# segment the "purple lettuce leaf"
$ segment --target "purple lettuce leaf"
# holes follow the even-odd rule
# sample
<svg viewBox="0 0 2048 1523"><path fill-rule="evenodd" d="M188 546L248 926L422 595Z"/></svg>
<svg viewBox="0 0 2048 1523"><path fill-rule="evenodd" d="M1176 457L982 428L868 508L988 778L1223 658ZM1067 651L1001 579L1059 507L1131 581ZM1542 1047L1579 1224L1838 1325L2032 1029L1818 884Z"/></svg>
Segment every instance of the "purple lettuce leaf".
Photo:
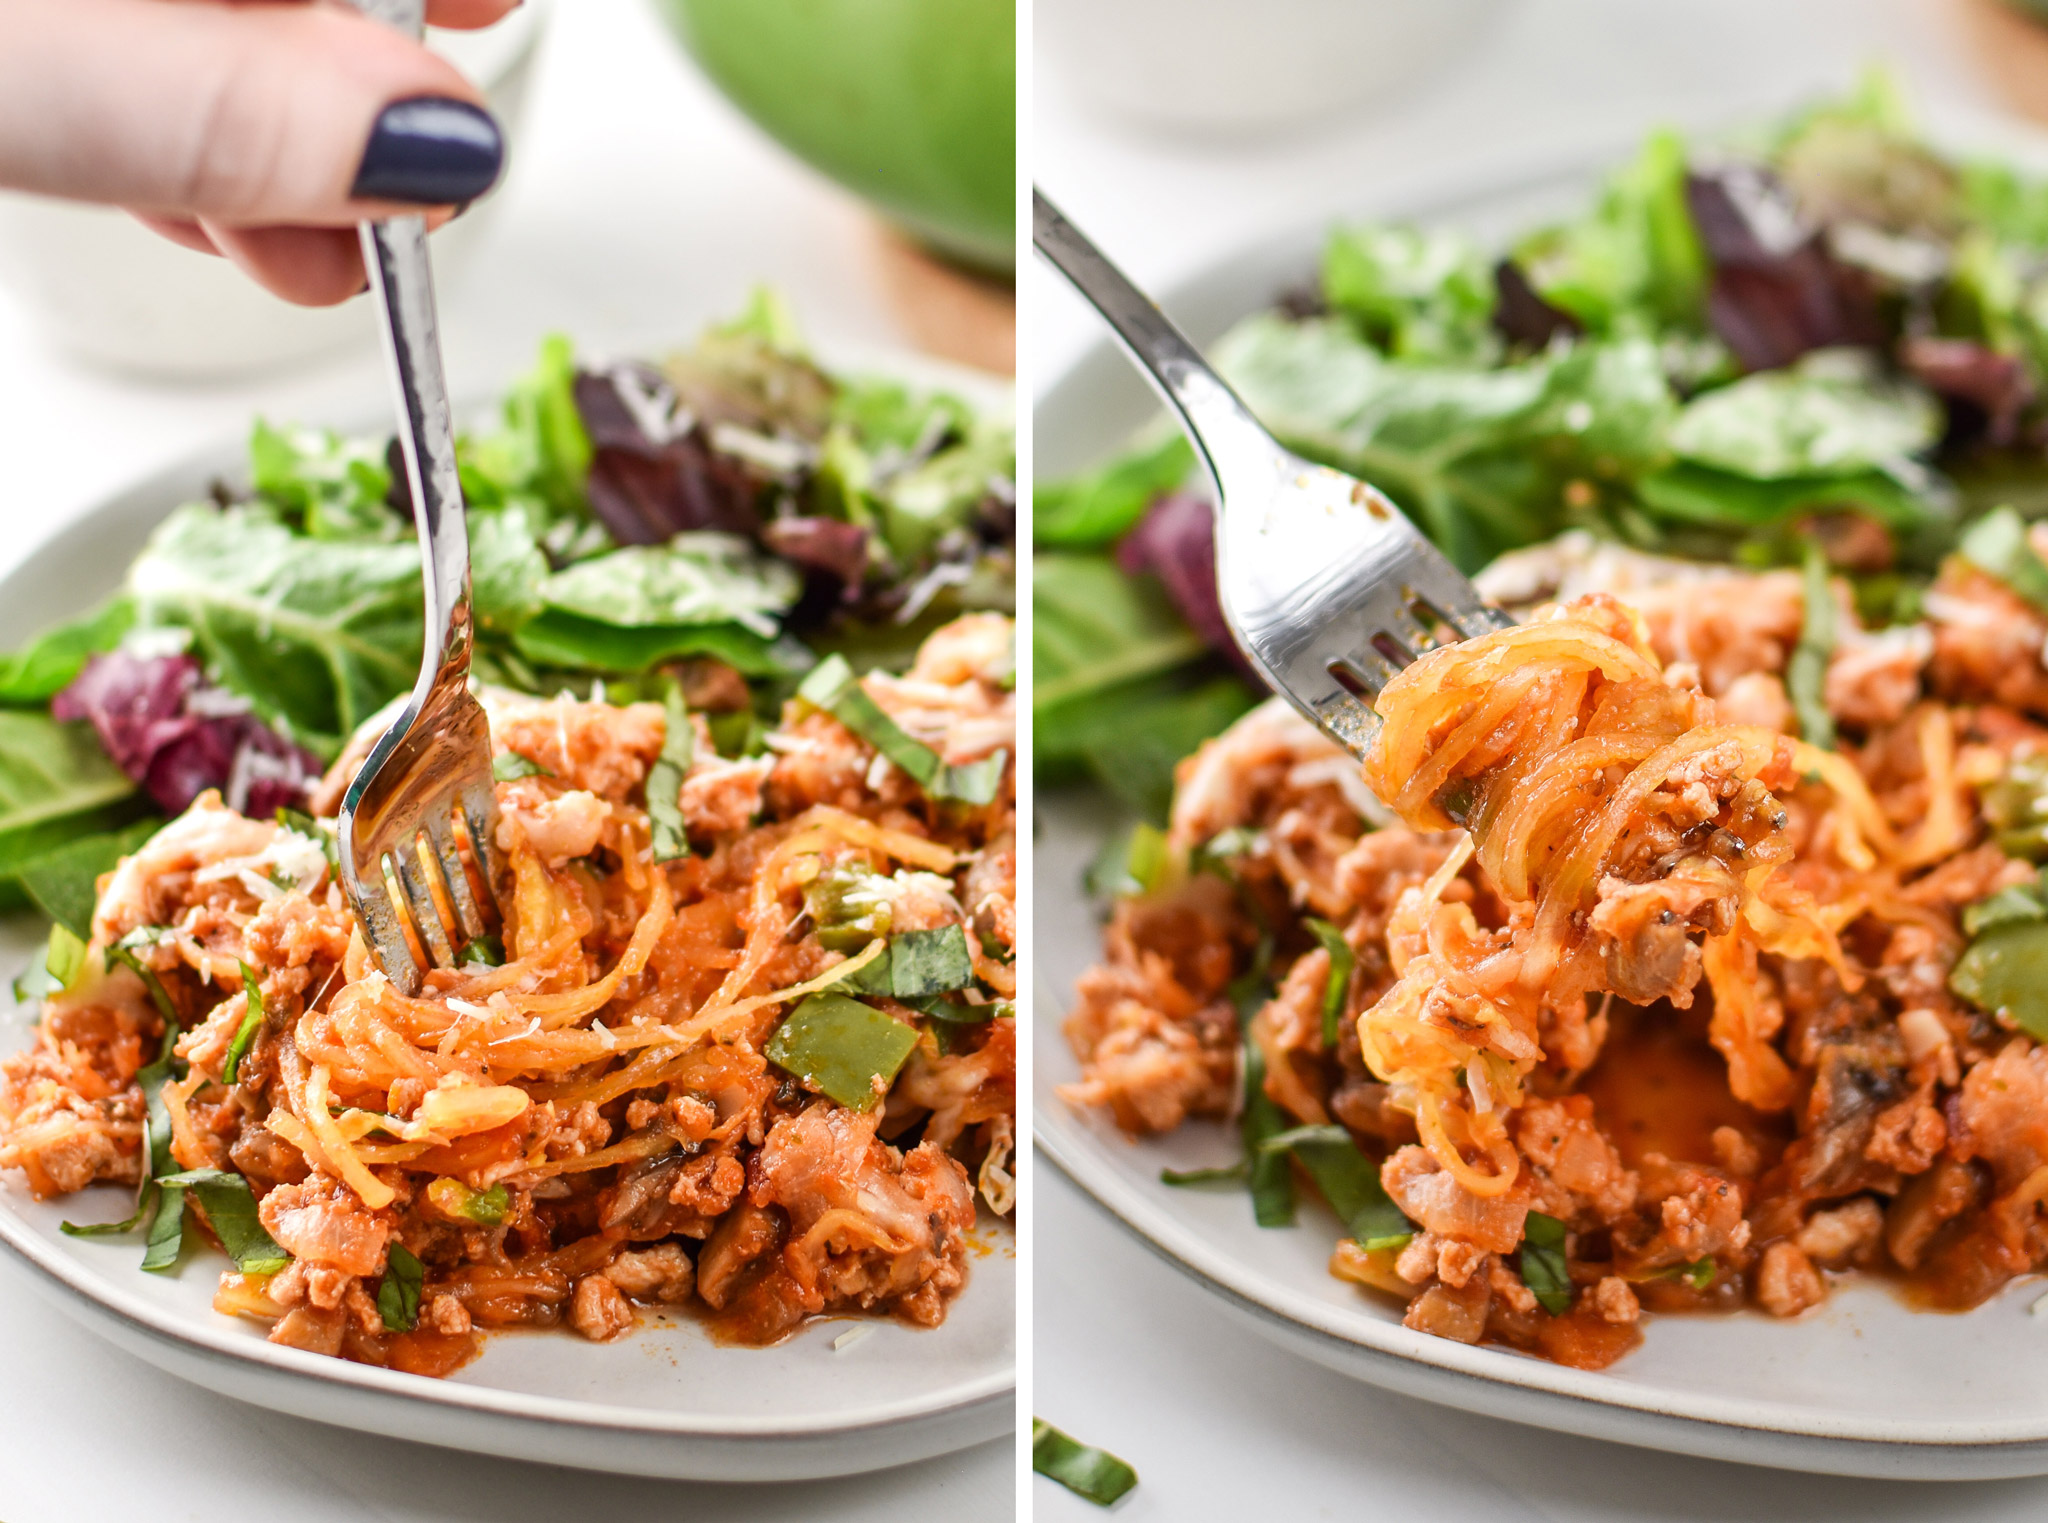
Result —
<svg viewBox="0 0 2048 1523"><path fill-rule="evenodd" d="M1686 180L1686 201L1713 272L1707 303L1710 325L1747 370L1785 367L1810 350L1846 345L1875 346L1884 338L1869 277L1830 256L1819 228L1801 214L1789 189L1769 169L1737 161L1691 173Z"/></svg>
<svg viewBox="0 0 2048 1523"><path fill-rule="evenodd" d="M1900 366L1949 403L1951 438L1979 438L1996 447L2009 447L2019 442L2021 416L2035 399L2035 389L2023 361L2018 356L2002 354L1972 340L1926 336L1904 338L1897 348Z"/></svg>
<svg viewBox="0 0 2048 1523"><path fill-rule="evenodd" d="M712 448L700 423L690 417L660 373L636 365L603 373L580 371L574 382L575 402L594 449L585 489L593 512L620 545L655 545L688 530L720 530L759 539L761 525L756 506L764 484L745 464Z"/></svg>
<svg viewBox="0 0 2048 1523"><path fill-rule="evenodd" d="M252 712L246 702L207 683L197 662L185 655L147 657L117 651L92 657L75 681L52 700L52 716L66 721L89 720L110 758L167 813L181 814L203 790L218 788L230 806L254 818L269 818L280 807L302 807L322 768L318 758L279 735Z"/></svg>
<svg viewBox="0 0 2048 1523"><path fill-rule="evenodd" d="M1193 494L1177 492L1158 497L1117 549L1117 563L1127 575L1156 575L1181 615L1210 648L1225 657L1249 680L1263 687L1235 642L1221 607L1215 565L1214 510L1208 501Z"/></svg>

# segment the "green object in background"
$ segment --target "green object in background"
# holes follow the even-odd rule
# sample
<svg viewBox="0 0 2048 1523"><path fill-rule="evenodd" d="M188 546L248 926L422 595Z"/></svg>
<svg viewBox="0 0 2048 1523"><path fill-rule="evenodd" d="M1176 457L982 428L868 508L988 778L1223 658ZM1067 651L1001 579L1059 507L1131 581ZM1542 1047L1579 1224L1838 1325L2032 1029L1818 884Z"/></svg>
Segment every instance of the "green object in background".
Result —
<svg viewBox="0 0 2048 1523"><path fill-rule="evenodd" d="M883 214L944 254L988 270L1006 272L1014 266L1015 150L1015 0L656 0L657 8L712 79L754 120L792 152L875 205Z"/></svg>

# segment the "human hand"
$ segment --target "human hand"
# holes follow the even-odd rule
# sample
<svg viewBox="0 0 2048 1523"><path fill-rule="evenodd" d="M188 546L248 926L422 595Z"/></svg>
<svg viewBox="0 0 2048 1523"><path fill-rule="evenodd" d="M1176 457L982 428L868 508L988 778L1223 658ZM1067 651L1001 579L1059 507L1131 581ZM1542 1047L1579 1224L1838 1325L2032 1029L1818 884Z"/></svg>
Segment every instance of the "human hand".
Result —
<svg viewBox="0 0 2048 1523"><path fill-rule="evenodd" d="M431 223L443 221L495 184L503 164L503 139L476 89L450 65L390 28L343 8L297 0L0 0L0 186L125 207L154 229L187 247L223 255L276 295L306 305L334 305L366 288L355 224L364 219L426 209ZM439 26L475 28L498 20L521 0L428 0L429 19Z"/></svg>

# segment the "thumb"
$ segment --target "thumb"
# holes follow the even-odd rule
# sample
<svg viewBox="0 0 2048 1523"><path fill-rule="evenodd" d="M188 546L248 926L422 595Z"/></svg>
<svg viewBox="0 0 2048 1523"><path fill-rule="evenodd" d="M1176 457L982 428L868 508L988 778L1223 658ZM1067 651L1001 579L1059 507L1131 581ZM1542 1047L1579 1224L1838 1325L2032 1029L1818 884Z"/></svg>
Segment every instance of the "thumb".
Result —
<svg viewBox="0 0 2048 1523"><path fill-rule="evenodd" d="M225 226L284 224L338 227L406 205L446 205L470 201L492 186L502 168L503 139L472 86L450 65L387 27L356 14L314 5L166 3L161 0L10 0L0 7L0 185Z"/></svg>

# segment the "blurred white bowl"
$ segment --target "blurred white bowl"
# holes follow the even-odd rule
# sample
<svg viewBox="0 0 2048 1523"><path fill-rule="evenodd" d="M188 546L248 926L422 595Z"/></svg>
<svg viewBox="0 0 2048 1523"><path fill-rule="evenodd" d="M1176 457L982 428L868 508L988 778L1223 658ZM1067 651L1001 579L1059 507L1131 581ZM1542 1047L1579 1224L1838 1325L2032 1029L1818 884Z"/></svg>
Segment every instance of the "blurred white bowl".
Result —
<svg viewBox="0 0 2048 1523"><path fill-rule="evenodd" d="M1157 128L1235 134L1270 132L1404 90L1466 49L1477 34L1506 14L1512 0L1038 0L1034 12L1035 46L1076 94L1105 110Z"/></svg>
<svg viewBox="0 0 2048 1523"><path fill-rule="evenodd" d="M0 192L0 278L44 340L89 361L126 372L168 379L218 378L292 364L375 339L372 314L364 301L321 310L294 306L268 294L221 259L179 248L117 210ZM508 137L514 133L548 0L529 0L501 22L479 33L432 31L427 42L482 88ZM489 198L434 237L436 276L444 292L456 283L489 225L494 198Z"/></svg>

